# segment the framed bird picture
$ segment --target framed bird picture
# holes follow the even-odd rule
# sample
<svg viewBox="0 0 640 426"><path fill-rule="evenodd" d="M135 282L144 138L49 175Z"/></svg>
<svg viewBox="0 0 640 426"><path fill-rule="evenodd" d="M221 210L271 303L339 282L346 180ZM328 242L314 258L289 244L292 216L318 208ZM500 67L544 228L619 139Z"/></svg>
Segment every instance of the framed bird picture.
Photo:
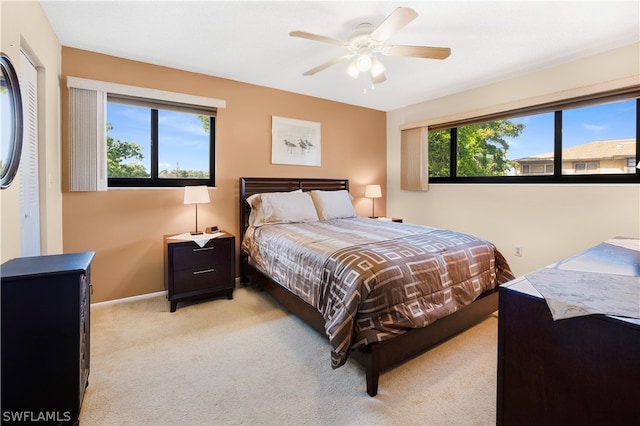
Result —
<svg viewBox="0 0 640 426"><path fill-rule="evenodd" d="M272 164L279 164L317 166L321 166L321 123L308 121L272 116Z"/></svg>

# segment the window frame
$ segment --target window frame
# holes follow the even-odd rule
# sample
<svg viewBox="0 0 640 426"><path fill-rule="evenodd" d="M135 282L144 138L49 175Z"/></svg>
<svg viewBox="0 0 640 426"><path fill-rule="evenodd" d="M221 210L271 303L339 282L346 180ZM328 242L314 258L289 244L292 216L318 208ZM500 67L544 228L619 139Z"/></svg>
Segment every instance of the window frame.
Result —
<svg viewBox="0 0 640 426"><path fill-rule="evenodd" d="M150 178L123 178L107 177L107 188L169 188L200 185L215 187L216 141L216 121L217 115L215 109L208 109L194 105L183 105L141 98L117 95L107 93L107 104L111 102L146 108L150 110L151 117L150 130ZM209 179L184 178L159 178L159 128L158 115L159 110L172 111L209 116Z"/></svg>
<svg viewBox="0 0 640 426"><path fill-rule="evenodd" d="M614 183L640 183L640 169L635 169L635 173L607 174L562 174L562 111L571 108L591 106L610 102L636 99L636 123L635 130L636 147L635 162L640 161L640 87L636 86L618 93L603 93L586 97L554 103L550 105L541 105L493 114L489 116L467 119L457 122L428 125L428 131L450 129L450 164L449 168L450 176L446 177L435 177L429 176L429 182L435 184L465 183L473 184L477 183L481 184L494 183L503 184L514 183L555 184L560 183L564 184L595 183L603 184ZM506 119L539 113L547 113L554 112L554 154L553 165L554 173L550 175L537 175L529 176L525 175L511 176L477 176L473 177L457 176L457 128L466 124L479 123L502 119Z"/></svg>

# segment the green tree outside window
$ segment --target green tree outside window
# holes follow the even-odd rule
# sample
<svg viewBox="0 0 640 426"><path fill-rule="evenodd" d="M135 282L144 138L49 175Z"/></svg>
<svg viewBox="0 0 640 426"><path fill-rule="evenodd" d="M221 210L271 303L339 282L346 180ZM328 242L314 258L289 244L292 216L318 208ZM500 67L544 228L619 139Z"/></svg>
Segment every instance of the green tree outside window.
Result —
<svg viewBox="0 0 640 426"><path fill-rule="evenodd" d="M471 177L478 176L506 176L508 172L516 166L516 162L508 159L509 144L505 138L517 138L525 128L524 124L512 122L508 120L497 120L488 122L457 127L457 176ZM451 129L429 131L429 177L451 177L450 164Z"/></svg>

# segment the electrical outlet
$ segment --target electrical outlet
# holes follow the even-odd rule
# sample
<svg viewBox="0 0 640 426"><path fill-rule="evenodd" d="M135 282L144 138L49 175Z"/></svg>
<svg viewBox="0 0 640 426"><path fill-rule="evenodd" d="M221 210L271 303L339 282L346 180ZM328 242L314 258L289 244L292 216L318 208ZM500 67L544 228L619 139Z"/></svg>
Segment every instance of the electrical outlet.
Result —
<svg viewBox="0 0 640 426"><path fill-rule="evenodd" d="M521 246L516 245L514 249L514 255L517 256L522 257L523 255L523 250Z"/></svg>

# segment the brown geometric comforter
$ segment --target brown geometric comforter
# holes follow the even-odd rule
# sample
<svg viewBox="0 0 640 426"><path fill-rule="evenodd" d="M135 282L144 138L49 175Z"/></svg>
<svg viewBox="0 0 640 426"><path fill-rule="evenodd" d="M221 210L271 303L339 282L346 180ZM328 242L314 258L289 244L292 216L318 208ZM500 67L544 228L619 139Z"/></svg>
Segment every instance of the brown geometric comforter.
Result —
<svg viewBox="0 0 640 426"><path fill-rule="evenodd" d="M257 266L277 281L318 309L326 320L325 328L330 341L332 367L337 368L345 363L350 350L375 342L389 339L412 328L424 327L472 302L482 293L514 278L504 257L491 243L471 235L436 228L358 218L303 223L270 225L249 229L243 240L243 249Z"/></svg>

